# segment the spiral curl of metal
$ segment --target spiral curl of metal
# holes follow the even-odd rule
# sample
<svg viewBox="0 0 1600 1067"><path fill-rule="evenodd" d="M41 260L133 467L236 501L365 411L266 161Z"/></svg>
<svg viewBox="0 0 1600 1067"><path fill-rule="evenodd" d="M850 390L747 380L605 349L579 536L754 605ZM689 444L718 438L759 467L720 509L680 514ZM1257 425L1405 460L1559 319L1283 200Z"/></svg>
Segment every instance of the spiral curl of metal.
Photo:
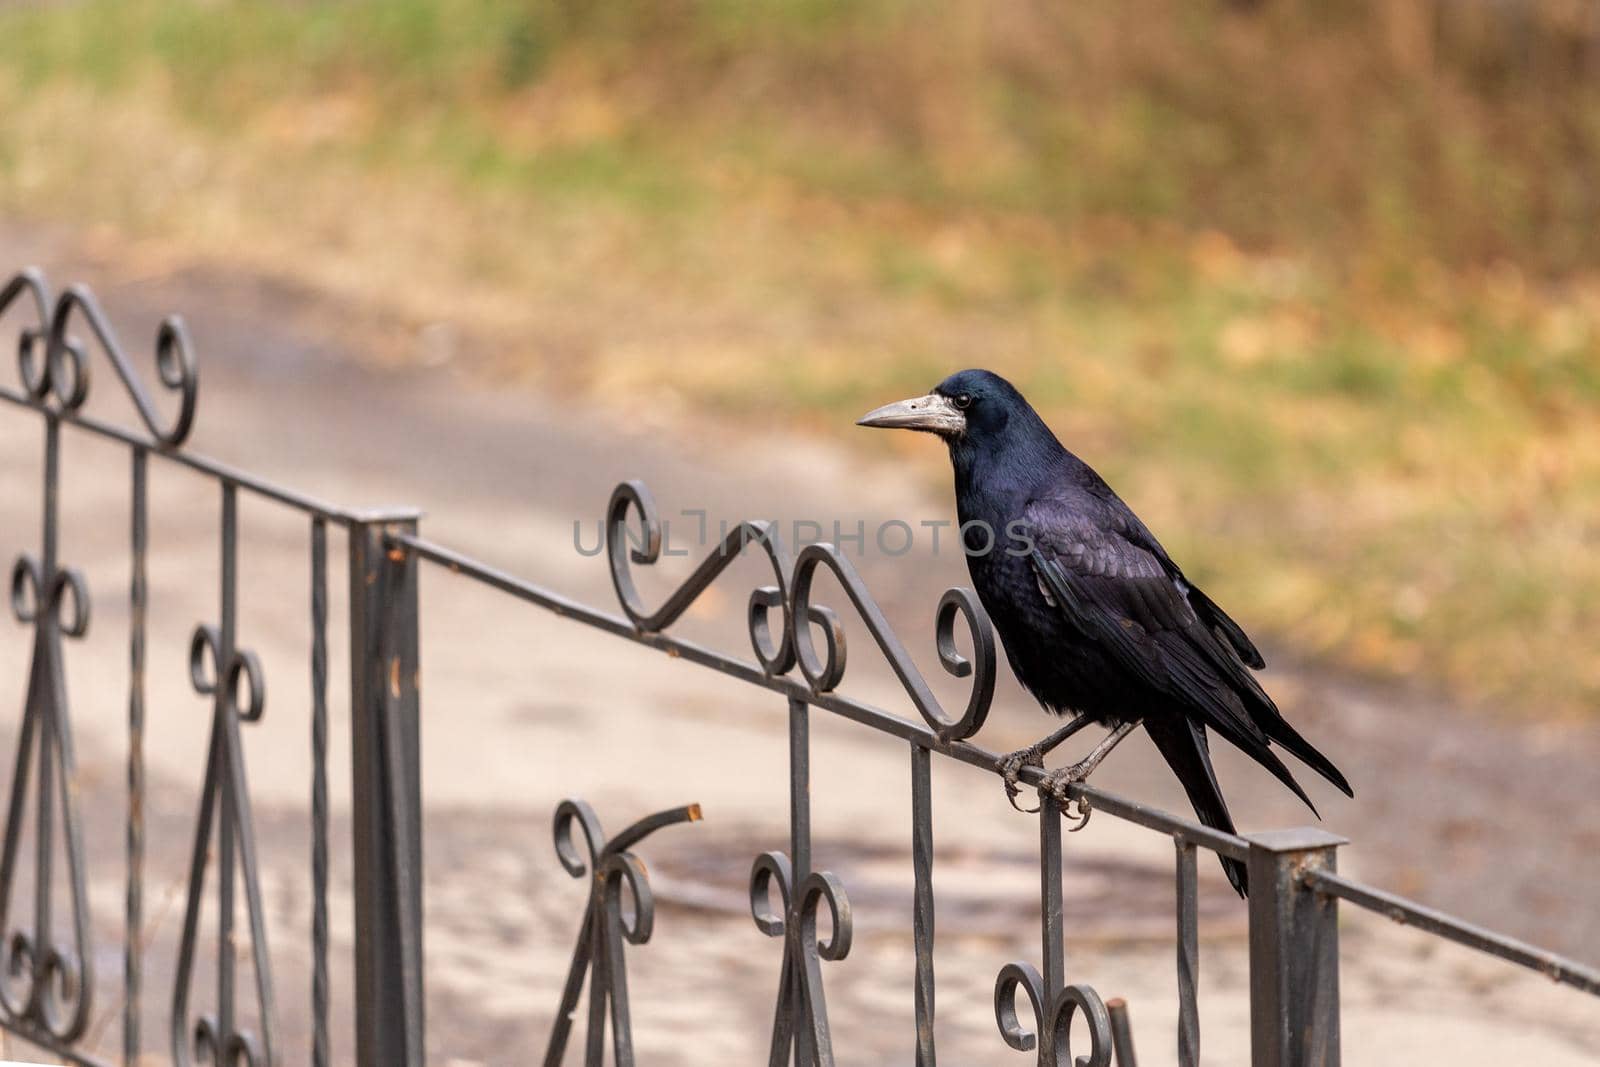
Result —
<svg viewBox="0 0 1600 1067"><path fill-rule="evenodd" d="M34 312L35 324L18 332L18 359L19 375L26 393L31 400L40 401L49 391L47 364L42 359L44 343L49 328L51 303L48 286L41 272L34 268L27 268L14 275L0 292L0 315L4 315L11 305L22 297L27 296Z"/></svg>
<svg viewBox="0 0 1600 1067"><path fill-rule="evenodd" d="M219 1030L219 1024L214 1016L206 1014L197 1018L193 1032L193 1044L196 1061L218 1067L266 1067L264 1053L259 1042L252 1033L235 1031L224 1035Z"/></svg>
<svg viewBox="0 0 1600 1067"><path fill-rule="evenodd" d="M169 426L164 424L145 387L128 360L112 327L91 292L83 286L72 286L61 295L49 317L46 350L43 360L37 359L37 333L24 331L19 357L24 387L31 399L42 403L52 396L62 413L76 413L87 399L90 381L88 351L68 332L76 312L86 321L100 348L115 369L148 432L163 446L176 448L186 440L192 428L198 396L198 368L187 329L181 317L169 316L159 326L155 348L155 364L159 383L179 396L178 412ZM22 287L32 289L36 302L43 290L25 282Z"/></svg>
<svg viewBox="0 0 1600 1067"><path fill-rule="evenodd" d="M220 665L222 639L217 627L203 624L197 627L192 637L189 652L189 667L191 682L197 693L208 696L216 695L219 676L223 683L228 704L243 721L258 722L264 713L266 700L264 674L258 657L251 650L236 650L225 665Z"/></svg>
<svg viewBox="0 0 1600 1067"><path fill-rule="evenodd" d="M265 709L264 671L253 652L235 647L225 654L223 630L203 623L194 630L188 650L188 671L196 693L211 698L213 711L211 737L188 876L189 887L177 959L170 1020L173 1063L179 1067L201 1062L212 1067L269 1067L274 1062L272 1024L274 1001L248 791L244 787L243 754L239 739L239 721L259 721ZM190 1015L189 1006L207 870L212 865L224 871L237 863L248 914L248 934L260 1023L259 1033L238 1025L235 995L219 1003L215 1014ZM237 952L236 937L219 915L218 967L224 955ZM212 834L230 845L212 847Z"/></svg>
<svg viewBox="0 0 1600 1067"><path fill-rule="evenodd" d="M654 901L644 866L636 857L607 842L597 816L585 801L567 798L559 804L554 817L553 834L558 860L571 877L579 879L593 875L603 887L602 902L610 919L629 943L639 945L647 942L653 930ZM664 823L658 823L636 834L641 824L635 824L616 839L630 845ZM699 818L697 805L674 810L672 822ZM574 839L574 828L580 831L586 855L580 853ZM631 912L624 907L624 888L633 905Z"/></svg>
<svg viewBox="0 0 1600 1067"><path fill-rule="evenodd" d="M0 1013L25 1032L36 1027L59 1041L74 1041L88 1026L90 989L84 980L87 930L77 909L83 905L74 881L74 949L51 940L41 952L35 936L14 928L0 945ZM74 568L58 568L47 584L42 563L25 553L16 559L10 577L10 604L17 621L36 627L38 634L35 655L59 656L58 637L81 637L89 630L90 600L83 574ZM24 742L38 730L42 747L45 743L42 735L62 728L48 716L61 713L62 695L53 692L37 693L30 687L28 716L39 714L41 718L24 724ZM8 847L0 890L0 928L8 924L11 908L12 856ZM54 805L56 799L42 794L35 802ZM64 810L63 819L71 821L71 810ZM69 844L68 863L75 862ZM12 819L18 814L13 797ZM56 771L63 776L67 773L63 766ZM57 779L64 789L66 778Z"/></svg>
<svg viewBox="0 0 1600 1067"><path fill-rule="evenodd" d="M15 930L0 942L0 971L5 977L0 982L0 1009L8 1019L24 1019L34 998L33 980L35 956L32 939L23 931ZM20 994L13 991L20 988Z"/></svg>
<svg viewBox="0 0 1600 1067"><path fill-rule="evenodd" d="M769 851L759 854L753 864L750 881L750 898L752 918L760 931L768 937L782 938L786 931L786 917L791 909L790 885L792 881L792 868L786 856L782 852ZM771 906L771 892L776 887L782 905L775 911Z"/></svg>
<svg viewBox="0 0 1600 1067"><path fill-rule="evenodd" d="M853 933L852 912L841 882L829 872L811 872L796 887L794 868L784 852L770 851L759 854L752 865L749 887L751 915L758 929L766 936L783 940L783 950L770 1063L788 1063L791 1050L797 1063L833 1064L819 960L839 961L850 952ZM819 916L824 904L828 909L831 931L826 941L818 937ZM780 905L773 907L775 894Z"/></svg>
<svg viewBox="0 0 1600 1067"><path fill-rule="evenodd" d="M20 1024L24 1034L35 1024L57 1040L69 1042L80 1036L87 1027L89 1007L78 961L65 946L53 943L41 957L32 937L22 930L15 930L0 945L0 970L7 976L0 984L0 1009L8 1020Z"/></svg>
<svg viewBox="0 0 1600 1067"><path fill-rule="evenodd" d="M659 561L664 545L663 527L652 494L641 481L627 481L616 486L607 508L607 538L608 558L613 583L623 610L638 629L648 633L660 632L676 621L751 542L760 545L770 561L775 583L752 590L747 607L747 619L753 651L765 672L781 676L793 667L792 620L787 609L789 558L770 522L745 521L730 530L687 580L652 613L645 607L633 580L631 564L649 566ZM769 617L775 608L783 612L782 636L774 638ZM630 535L628 520L630 510L639 516L639 537Z"/></svg>
<svg viewBox="0 0 1600 1067"><path fill-rule="evenodd" d="M10 599L14 616L22 623L33 624L39 621L41 608L51 614L60 632L67 637L81 637L87 632L90 615L90 602L85 579L77 568L59 568L47 594L41 591L44 581L41 565L32 556L22 555L15 562L11 576ZM70 616L62 616L63 606L70 601L72 608Z"/></svg>
<svg viewBox="0 0 1600 1067"><path fill-rule="evenodd" d="M654 899L643 863L629 852L608 855L599 870L605 886L605 903L608 919L630 944L642 945L648 942L653 931L654 911ZM624 907L624 890L632 902L632 911Z"/></svg>
<svg viewBox="0 0 1600 1067"><path fill-rule="evenodd" d="M582 878L595 868L605 843L604 835L593 809L584 800L566 799L558 805L554 818L553 832L555 847L559 861L572 878ZM580 856L574 845L572 833L575 824L582 832L587 851L587 860Z"/></svg>
<svg viewBox="0 0 1600 1067"><path fill-rule="evenodd" d="M853 919L849 903L841 882L830 872L811 872L800 888L799 916L802 942L807 948L814 947L821 958L830 961L840 961L848 955L853 940ZM819 941L817 933L819 905L825 902L828 908L832 930L830 937L825 941Z"/></svg>
<svg viewBox="0 0 1600 1067"><path fill-rule="evenodd" d="M1098 994L1090 986L1066 985L1047 1004L1043 978L1033 966L1024 962L1013 962L1005 966L998 975L995 988L995 1014L1003 1040L1012 1049L1024 1052L1038 1050L1038 1067L1111 1067L1113 1052L1113 1038L1110 1015ZM1079 1011L1083 1012L1089 1029L1091 1046L1090 1055L1073 1058L1070 1041L1072 1021ZM1017 1009L1018 991L1026 995L1035 1025L1031 1031L1023 1024ZM1048 1039L1041 1042L1040 1034Z"/></svg>
<svg viewBox="0 0 1600 1067"><path fill-rule="evenodd" d="M651 815L634 823L608 841L592 808L581 799L569 798L558 804L553 821L554 844L559 861L570 876L577 879L589 877L595 880L597 897L590 907L603 906L609 920L628 942L640 946L648 941L653 931L654 901L645 866L628 849L659 829L675 823L697 821L702 817L697 803ZM580 853L573 830L580 831L584 850ZM624 906L630 900L632 909Z"/></svg>
<svg viewBox="0 0 1600 1067"><path fill-rule="evenodd" d="M65 946L53 942L44 955L37 985L36 1012L46 1031L73 1041L87 1025L87 1005L83 998L84 989L79 963Z"/></svg>
<svg viewBox="0 0 1600 1067"><path fill-rule="evenodd" d="M965 709L957 719L946 713L898 639L848 558L831 544L811 544L801 552L795 567L790 615L796 621L792 636L800 668L814 692L829 693L843 680L847 643L837 612L811 602L815 573L824 567L834 574L920 714L942 743L947 744L969 738L983 726L991 706L996 676L994 635L987 616L973 591L959 586L946 591L936 613L936 647L942 667L954 677L973 678ZM958 616L965 621L973 653L970 659L958 651L954 624ZM812 627L820 625L825 643L825 653L819 656L813 640Z"/></svg>
<svg viewBox="0 0 1600 1067"><path fill-rule="evenodd" d="M941 666L953 677L973 679L966 704L959 717L948 715L899 641L849 560L832 545L815 543L804 548L792 567L771 523L746 521L733 528L687 579L653 611L645 605L634 582L632 566L656 564L664 550L664 527L652 494L640 481L625 481L614 490L607 508L606 539L610 572L620 605L638 631L657 634L679 619L720 573L752 542L763 546L772 567L775 583L752 590L746 616L752 645L763 671L774 676L785 674L798 663L810 689L819 695L833 691L842 682L847 660L846 635L837 611L811 602L813 581L819 566L834 573L921 715L943 745L969 738L983 726L991 706L996 676L993 627L972 589L949 588L940 599L935 618L936 649ZM963 655L958 646L956 620L964 620L971 656ZM783 619L782 637L774 636L770 617L779 610ZM630 512L638 517L637 531L630 529Z"/></svg>
<svg viewBox="0 0 1600 1067"><path fill-rule="evenodd" d="M608 840L593 809L581 799L569 798L558 804L553 821L554 846L561 865L574 879L590 879L589 895L544 1063L561 1063L576 1014L577 1005L586 975L591 979L588 1049L601 1048L605 1023L604 1003L610 1002L614 1060L625 1067L633 1063L625 961L622 941L638 946L648 942L653 932L655 905L645 865L628 850L658 829L677 823L698 821L702 815L697 803L648 815Z"/></svg>
<svg viewBox="0 0 1600 1067"><path fill-rule="evenodd" d="M785 937L790 920L798 923L802 942L807 948L814 948L820 958L831 961L843 960L848 954L853 940L853 922L851 909L841 881L830 872L813 872L801 883L797 900L793 885L793 870L786 854L769 850L759 855L753 864L749 888L752 918L763 934L776 938ZM819 940L817 933L820 906L827 905L832 931L827 941ZM774 911L771 906L771 895L774 888L778 892L782 910Z"/></svg>

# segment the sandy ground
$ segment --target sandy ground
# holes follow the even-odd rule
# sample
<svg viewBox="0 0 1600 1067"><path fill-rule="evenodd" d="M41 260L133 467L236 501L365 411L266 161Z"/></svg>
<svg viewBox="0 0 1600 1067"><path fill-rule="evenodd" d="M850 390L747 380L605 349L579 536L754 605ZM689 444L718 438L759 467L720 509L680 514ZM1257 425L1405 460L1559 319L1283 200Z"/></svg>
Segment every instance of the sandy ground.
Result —
<svg viewBox="0 0 1600 1067"><path fill-rule="evenodd" d="M654 940L629 954L637 1046L648 1064L736 1064L763 1060L781 948L756 930L743 899L751 859L788 841L784 702L772 695L537 611L433 569L422 584L429 1040L435 1063L523 1064L541 1054L585 898L550 849L549 814L563 796L584 796L613 830L648 812L698 800L707 820L663 831L640 847L661 898ZM442 324L419 331L337 307L292 286L215 268L187 268L52 230L0 229L0 262L43 264L57 284L89 280L140 358L161 312L182 310L199 346L203 371L199 426L189 448L348 505L422 504L428 535L590 603L615 604L604 562L581 553L617 480L643 477L685 543L702 508L711 521L755 517L868 526L869 544L858 565L914 654L934 674L930 625L940 591L963 578L961 558L919 539L911 556L892 559L869 542L881 522L949 519L949 500L908 484L900 470L809 441L745 436L632 396L600 411L537 392L509 395L474 377L472 339ZM1513 724L1305 667L1275 650L1269 684L1296 720L1351 776L1356 801L1310 786L1329 827L1350 837L1343 870L1579 957L1600 958L1600 808L1593 804L1600 730L1577 725ZM309 611L306 521L271 504L244 503L240 635L265 663L270 709L244 733L262 850L281 1063L305 1060L308 992ZM1600 1063L1600 1013L1593 999L1346 909L1343 925L1346 1063L1405 1064L1477 1061L1491 1044L1536 1064ZM853 953L824 967L841 1064L909 1064L912 1045L908 758L903 746L818 712L813 730L816 860L845 881L858 921ZM216 488L157 460L152 471L149 757L152 775L145 1047L162 1063L186 860L205 750L208 707L189 687L183 658L190 631L217 614ZM84 569L95 604L92 632L66 649L77 734L100 984L94 1039L110 1049L118 1042L127 652L127 457L121 449L69 433L63 457L63 560ZM1038 961L1036 821L1010 812L995 781L961 766L935 766L939 1050L948 1064L1025 1062L1001 1044L991 1014L993 976L1011 958ZM1069 976L1130 1001L1142 1065L1173 1062L1175 1016L1169 842L1101 815L1067 843ZM1207 1063L1245 1063L1248 1015L1242 908L1203 858L1201 1012ZM342 543L332 538L335 1048L348 1050L350 899L343 816L349 792ZM35 418L0 412L0 553L37 552L39 428ZM743 604L765 563L749 559L729 572L678 629L744 656ZM1219 770L1244 830L1298 824L1310 817L1262 773L1225 753ZM1182 811L1181 794L1142 737L1123 748L1097 775L1100 786ZM914 712L857 628L843 690L911 716ZM995 750L1017 746L1048 725L1006 675L983 741ZM18 625L0 631L0 672L21 696L31 635ZM363 352L408 336L421 358L408 370L375 371ZM91 411L132 424L109 366L98 366ZM665 591L690 561L665 560L648 589ZM204 1006L212 979L202 968L195 997Z"/></svg>

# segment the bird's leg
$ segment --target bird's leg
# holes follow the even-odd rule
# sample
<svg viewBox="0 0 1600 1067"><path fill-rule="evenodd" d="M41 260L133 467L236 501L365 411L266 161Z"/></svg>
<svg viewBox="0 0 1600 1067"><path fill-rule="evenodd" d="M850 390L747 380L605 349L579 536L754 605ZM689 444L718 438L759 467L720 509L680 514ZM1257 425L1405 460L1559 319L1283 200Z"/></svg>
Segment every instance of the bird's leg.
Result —
<svg viewBox="0 0 1600 1067"><path fill-rule="evenodd" d="M1074 718L1061 728L1035 744L1011 753L1001 760L1000 767L1003 776L1008 799L1013 807L1020 811L1026 810L1018 807L1016 801L1021 792L1020 783L1020 772L1023 767L1032 766L1043 767L1043 760L1046 755L1089 723L1090 719L1081 715Z"/></svg>
<svg viewBox="0 0 1600 1067"><path fill-rule="evenodd" d="M1117 726L1080 761L1049 772L1040 785L1041 792L1049 794L1059 802L1065 812L1072 801L1068 794L1068 786L1084 782L1112 750L1118 744L1140 725L1141 720L1136 719ZM1074 833L1087 824L1090 809L1086 801L1080 798L1077 802L1077 814L1068 816L1076 823L1068 829Z"/></svg>

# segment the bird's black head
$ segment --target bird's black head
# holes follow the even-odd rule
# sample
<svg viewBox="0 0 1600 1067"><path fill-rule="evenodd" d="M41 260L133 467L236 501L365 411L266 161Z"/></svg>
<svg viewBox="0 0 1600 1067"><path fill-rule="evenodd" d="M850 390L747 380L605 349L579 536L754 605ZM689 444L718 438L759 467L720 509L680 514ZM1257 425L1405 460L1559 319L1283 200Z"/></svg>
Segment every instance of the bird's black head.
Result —
<svg viewBox="0 0 1600 1067"><path fill-rule="evenodd" d="M1007 380L987 370L971 369L952 374L925 396L908 399L876 409L858 420L858 426L910 429L936 433L954 446L960 443L978 443L997 440L1011 431L1033 432L1044 427L1019 391Z"/></svg>

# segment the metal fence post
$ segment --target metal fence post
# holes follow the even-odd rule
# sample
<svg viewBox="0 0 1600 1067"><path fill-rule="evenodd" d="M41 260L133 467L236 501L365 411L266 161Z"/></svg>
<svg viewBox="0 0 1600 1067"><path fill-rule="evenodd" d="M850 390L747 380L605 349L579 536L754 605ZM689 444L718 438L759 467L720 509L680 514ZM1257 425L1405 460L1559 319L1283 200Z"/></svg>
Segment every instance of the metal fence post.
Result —
<svg viewBox="0 0 1600 1067"><path fill-rule="evenodd" d="M423 1067L423 1034L421 810L419 753L418 618L417 564L411 553L385 550L384 533L416 534L416 515L410 513L365 516L349 530L350 617L352 680L353 820L357 1063L360 1067Z"/></svg>
<svg viewBox="0 0 1600 1067"><path fill-rule="evenodd" d="M1347 840L1314 827L1248 835L1250 987L1253 1067L1338 1067L1340 1060L1337 900L1315 892L1300 883L1301 872L1313 868L1334 871L1336 848Z"/></svg>

